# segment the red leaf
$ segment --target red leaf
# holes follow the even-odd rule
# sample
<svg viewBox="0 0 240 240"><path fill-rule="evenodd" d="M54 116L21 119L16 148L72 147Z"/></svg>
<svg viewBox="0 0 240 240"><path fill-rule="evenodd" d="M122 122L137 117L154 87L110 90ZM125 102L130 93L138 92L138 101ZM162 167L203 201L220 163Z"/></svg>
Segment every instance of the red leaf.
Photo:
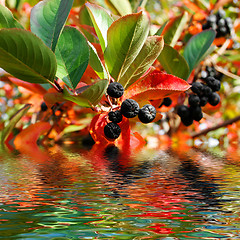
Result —
<svg viewBox="0 0 240 240"><path fill-rule="evenodd" d="M130 98L140 102L143 101L155 100L163 98L173 94L177 94L185 91L189 89L190 85L185 81L177 77L170 74L166 74L157 70L156 70L144 78L139 79L136 83L132 84L125 92L124 97L124 99Z"/></svg>
<svg viewBox="0 0 240 240"><path fill-rule="evenodd" d="M39 84L26 82L22 80L12 77L9 77L9 79L10 81L18 86L24 87L26 89L33 92L34 93L41 94L39 95L44 95L47 91Z"/></svg>

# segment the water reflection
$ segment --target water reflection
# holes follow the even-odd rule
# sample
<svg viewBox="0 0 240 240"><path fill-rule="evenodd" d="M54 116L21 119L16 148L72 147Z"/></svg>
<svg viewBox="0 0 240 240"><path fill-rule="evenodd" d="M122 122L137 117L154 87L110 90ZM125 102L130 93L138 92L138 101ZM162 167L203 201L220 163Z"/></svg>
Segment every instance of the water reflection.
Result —
<svg viewBox="0 0 240 240"><path fill-rule="evenodd" d="M110 144L107 148L100 148L95 146L90 150L76 146L70 150L60 148L56 146L48 150L38 149L39 155L34 154L30 151L22 153L2 153L0 159L1 170L0 175L0 239L121 239L163 239L167 237L171 239L240 239L239 232L239 210L240 166L228 156L223 158L193 148L186 152L178 149L169 149L165 151L144 149L135 155L131 155Z"/></svg>

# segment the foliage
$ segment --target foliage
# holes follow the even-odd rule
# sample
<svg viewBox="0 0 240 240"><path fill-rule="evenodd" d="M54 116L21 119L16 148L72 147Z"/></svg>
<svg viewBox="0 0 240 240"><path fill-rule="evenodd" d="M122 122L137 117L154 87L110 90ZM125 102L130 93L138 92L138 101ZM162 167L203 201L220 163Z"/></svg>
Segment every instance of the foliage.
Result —
<svg viewBox="0 0 240 240"><path fill-rule="evenodd" d="M35 128L30 124L47 124L45 140L55 142L63 139L68 133L72 136L84 136L90 133L95 142L108 144L113 141L105 137L103 130L108 121L108 112L120 109L123 101L130 98L136 100L141 107L145 104L152 104L157 110L156 122L148 125L153 128L157 126L167 134L177 134L184 129L192 134L200 129L201 124L211 127L213 123L208 113L220 119L227 119L236 117L240 111L236 104L230 107L230 100L239 101L239 96L233 94L239 86L238 67L240 58L236 51L237 46L239 26L234 23L230 36L218 37L213 29L202 30L202 26L208 21L208 16L213 12L224 9L227 15L233 19L239 18L231 9L238 8L237 3L229 6L220 3L215 6L210 2L198 5L190 1L180 1L171 13L171 1L161 7L160 12L152 8L151 1L91 1L84 3L62 0L43 0L32 6L26 1L14 6L17 10L13 16L14 11L6 0L7 6L0 4L0 67L4 70L1 77L2 87L1 98L5 95L20 104L32 104L30 110L28 105L14 115L17 120L4 123L4 117L0 127L9 126L2 131L2 142L8 142L7 136L33 137L33 142L42 134L40 130L33 134ZM176 113L179 105L187 104L188 96L193 94L191 90L191 84L199 80L203 81L203 72L207 72L209 68L214 68L218 77L224 73L220 95L225 97L219 105L213 107L208 103L202 110L207 113L200 122L195 121L191 127L184 127ZM128 119L124 117L120 125L123 134L114 143L125 147L137 142L141 146L145 139L132 131L140 127L138 118ZM106 92L108 84L115 81L121 83L125 90L123 96L118 99L110 97ZM165 97L170 97L173 103L166 107L163 100ZM23 126L29 126L29 130L21 131ZM28 16L28 21L23 20L23 15ZM14 98L15 91L19 92L19 96ZM166 122L168 126L168 131L163 127ZM9 107L5 116L11 111ZM20 118L25 119L21 124ZM160 21L158 15L163 17ZM234 54L236 58L230 58Z"/></svg>

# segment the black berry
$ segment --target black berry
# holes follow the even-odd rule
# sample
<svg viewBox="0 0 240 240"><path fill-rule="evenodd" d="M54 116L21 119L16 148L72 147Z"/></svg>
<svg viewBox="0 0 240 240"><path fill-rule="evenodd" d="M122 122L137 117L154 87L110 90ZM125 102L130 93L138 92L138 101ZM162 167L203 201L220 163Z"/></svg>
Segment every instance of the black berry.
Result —
<svg viewBox="0 0 240 240"><path fill-rule="evenodd" d="M119 98L123 95L124 91L124 89L122 85L120 83L116 82L113 82L109 84L107 90L107 94L111 97L115 98Z"/></svg>
<svg viewBox="0 0 240 240"><path fill-rule="evenodd" d="M190 126L193 122L193 120L192 116L190 116L187 118L188 117L181 118L182 123L186 126Z"/></svg>
<svg viewBox="0 0 240 240"><path fill-rule="evenodd" d="M214 92L219 91L221 87L221 82L213 77L209 76L211 77L206 78L206 80L205 80L207 84L212 90Z"/></svg>
<svg viewBox="0 0 240 240"><path fill-rule="evenodd" d="M117 110L115 111L110 111L108 114L108 116L109 120L115 123L120 123L122 120L122 115L121 111Z"/></svg>
<svg viewBox="0 0 240 240"><path fill-rule="evenodd" d="M195 107L193 106L198 106L200 104L200 100L199 96L192 94L191 94L188 99L189 105Z"/></svg>
<svg viewBox="0 0 240 240"><path fill-rule="evenodd" d="M143 106L139 111L138 116L139 120L143 123L149 123L153 121L155 119L156 115L156 111L155 107L150 104L147 104Z"/></svg>
<svg viewBox="0 0 240 240"><path fill-rule="evenodd" d="M177 114L181 117L187 117L189 114L189 110L187 106L185 105L180 105L177 109Z"/></svg>
<svg viewBox="0 0 240 240"><path fill-rule="evenodd" d="M203 95L200 99L200 106L202 106L202 107L206 105L208 102L208 97L204 96Z"/></svg>
<svg viewBox="0 0 240 240"><path fill-rule="evenodd" d="M121 129L118 125L118 124L111 122L107 124L104 128L104 133L107 138L112 139L117 139L120 135L121 133Z"/></svg>
<svg viewBox="0 0 240 240"><path fill-rule="evenodd" d="M215 106L220 102L220 96L215 92L213 92L209 97L208 101L210 105Z"/></svg>
<svg viewBox="0 0 240 240"><path fill-rule="evenodd" d="M42 102L41 107L41 111L46 111L48 108L45 102Z"/></svg>
<svg viewBox="0 0 240 240"><path fill-rule="evenodd" d="M138 115L139 109L139 105L135 100L131 99L126 99L126 100L122 102L121 109L121 111L122 115L126 117L127 118L132 118Z"/></svg>
<svg viewBox="0 0 240 240"><path fill-rule="evenodd" d="M163 99L162 105L163 105L167 107L171 105L172 103L172 102L171 98L167 97Z"/></svg>
<svg viewBox="0 0 240 240"><path fill-rule="evenodd" d="M202 110L200 106L193 106L195 107L190 107L190 110L193 120L198 121L200 121L202 119L203 115Z"/></svg>
<svg viewBox="0 0 240 240"><path fill-rule="evenodd" d="M201 95L201 94L203 90L203 84L199 82L194 82L191 87L191 90L195 93L199 95Z"/></svg>

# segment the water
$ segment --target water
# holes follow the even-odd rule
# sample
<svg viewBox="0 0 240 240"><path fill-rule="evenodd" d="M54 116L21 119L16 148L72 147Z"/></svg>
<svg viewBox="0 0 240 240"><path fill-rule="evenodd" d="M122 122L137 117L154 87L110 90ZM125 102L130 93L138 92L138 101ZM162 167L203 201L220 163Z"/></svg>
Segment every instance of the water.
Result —
<svg viewBox="0 0 240 240"><path fill-rule="evenodd" d="M38 149L22 153L16 152L10 153L2 152L0 156L0 239L24 239L28 240L39 239L53 239L57 240L70 239L197 239L240 239L240 165L238 161L240 155L237 149L233 151L220 151L216 154L194 148L182 151L171 148L164 150L144 149L135 155L129 156L113 146L105 149L79 150L78 146L70 149L64 149L56 146L48 150Z"/></svg>

